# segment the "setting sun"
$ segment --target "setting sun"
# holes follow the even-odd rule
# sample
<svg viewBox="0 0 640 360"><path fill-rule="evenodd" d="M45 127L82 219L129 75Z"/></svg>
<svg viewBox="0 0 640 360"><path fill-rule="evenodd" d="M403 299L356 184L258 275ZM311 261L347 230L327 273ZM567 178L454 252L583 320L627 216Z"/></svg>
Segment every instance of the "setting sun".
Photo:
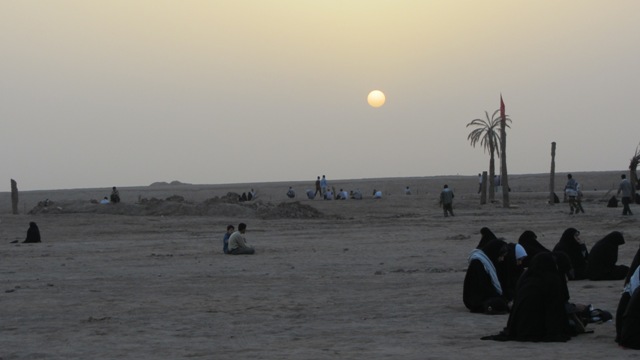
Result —
<svg viewBox="0 0 640 360"><path fill-rule="evenodd" d="M375 108L381 107L385 102L386 98L383 92L379 90L372 90L368 95L367 100L370 106L371 106Z"/></svg>

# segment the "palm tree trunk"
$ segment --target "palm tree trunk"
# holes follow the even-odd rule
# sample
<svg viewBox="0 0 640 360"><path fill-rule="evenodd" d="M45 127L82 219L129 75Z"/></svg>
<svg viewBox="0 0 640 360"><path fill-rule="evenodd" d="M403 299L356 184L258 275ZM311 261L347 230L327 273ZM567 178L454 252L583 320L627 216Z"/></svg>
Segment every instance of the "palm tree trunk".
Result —
<svg viewBox="0 0 640 360"><path fill-rule="evenodd" d="M554 192L555 174L555 161L556 143L552 141L551 158L550 180L549 189L549 204L554 206L555 202Z"/></svg>
<svg viewBox="0 0 640 360"><path fill-rule="evenodd" d="M490 149L490 158L489 179L489 202L493 202L495 199L495 170L494 151L492 147Z"/></svg>

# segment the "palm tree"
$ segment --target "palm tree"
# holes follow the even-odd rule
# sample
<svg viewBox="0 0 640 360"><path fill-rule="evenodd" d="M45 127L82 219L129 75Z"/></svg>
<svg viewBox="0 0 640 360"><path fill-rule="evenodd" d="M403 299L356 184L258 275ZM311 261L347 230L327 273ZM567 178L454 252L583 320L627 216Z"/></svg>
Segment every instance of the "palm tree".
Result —
<svg viewBox="0 0 640 360"><path fill-rule="evenodd" d="M487 111L485 111L486 119L475 119L466 125L466 127L473 126L477 127L468 135L468 139L473 147L479 142L485 151L489 150L490 156L489 179L489 201L494 201L495 196L494 187L495 165L494 154L500 157L500 126L501 122L500 111L498 108L491 117L490 117ZM506 122L512 122L507 115ZM508 123L505 127L509 127Z"/></svg>

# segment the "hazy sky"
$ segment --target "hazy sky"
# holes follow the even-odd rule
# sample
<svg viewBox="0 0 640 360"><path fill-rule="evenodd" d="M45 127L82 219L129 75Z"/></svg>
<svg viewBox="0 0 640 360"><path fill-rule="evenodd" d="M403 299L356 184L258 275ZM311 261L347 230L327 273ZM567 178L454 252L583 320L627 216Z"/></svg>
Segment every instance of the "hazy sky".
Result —
<svg viewBox="0 0 640 360"><path fill-rule="evenodd" d="M205 184L313 179L325 173L329 179L476 174L488 169L489 155L469 145L467 122L498 109L501 92L513 124L508 133L507 157L510 174L549 172L551 141L557 142L556 171L625 170L640 140L638 109L640 89L640 0L332 0L90 1L0 0L0 179L6 192L13 177L21 190L147 185L160 180ZM369 90L380 89L388 96L385 106L375 109L365 102Z"/></svg>

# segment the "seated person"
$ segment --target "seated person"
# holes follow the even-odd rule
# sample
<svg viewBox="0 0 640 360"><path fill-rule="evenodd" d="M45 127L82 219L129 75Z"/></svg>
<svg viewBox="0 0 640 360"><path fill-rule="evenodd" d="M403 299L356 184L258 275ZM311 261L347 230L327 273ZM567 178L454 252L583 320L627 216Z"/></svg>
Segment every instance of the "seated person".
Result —
<svg viewBox="0 0 640 360"><path fill-rule="evenodd" d="M587 275L590 280L620 280L625 279L630 267L624 265L616 265L618 258L618 247L625 243L622 233L617 231L613 231L597 242L592 248L588 256L587 269Z"/></svg>
<svg viewBox="0 0 640 360"><path fill-rule="evenodd" d="M314 190L308 189L306 190L306 194L308 198L308 199L313 200L315 197L316 192L312 191Z"/></svg>
<svg viewBox="0 0 640 360"><path fill-rule="evenodd" d="M505 328L500 334L482 338L486 340L495 340L504 341L509 340L543 342L564 342L570 339L573 334L566 311L565 304L568 299L568 292L564 275L559 273L559 266L553 254L549 252L539 254L531 260L531 265L523 274L517 286L516 297Z"/></svg>
<svg viewBox="0 0 640 360"><path fill-rule="evenodd" d="M34 222L30 222L29 225L26 238L23 242L24 243L40 243L41 239L39 229L36 223Z"/></svg>
<svg viewBox="0 0 640 360"><path fill-rule="evenodd" d="M508 250L507 245L503 240L496 239L491 241L481 249L474 249L469 256L469 265L464 279L463 296L463 301L466 307L472 312L476 313L495 314L507 312L509 308L507 300L503 295L502 285L497 274L496 265L503 261Z"/></svg>
<svg viewBox="0 0 640 360"><path fill-rule="evenodd" d="M228 246L230 236L233 234L234 230L235 229L233 225L229 225L227 226L227 230L225 233L223 237L223 252L224 254L228 254L229 252L229 244Z"/></svg>
<svg viewBox="0 0 640 360"><path fill-rule="evenodd" d="M629 316L624 317L628 309L630 309L630 299L639 291L635 291L640 287L640 272L639 268L640 262L640 247L636 253L624 281L623 292L620 299L616 313L616 341L622 346L636 349L640 349L640 319L630 313ZM629 311L637 313L639 305L636 300L634 306L636 309Z"/></svg>
<svg viewBox="0 0 640 360"><path fill-rule="evenodd" d="M100 204L108 204L110 203L109 199L105 196L100 202Z"/></svg>
<svg viewBox="0 0 640 360"><path fill-rule="evenodd" d="M289 187L289 188L286 194L287 196L287 197L291 198L295 198L295 191L291 188L293 187Z"/></svg>
<svg viewBox="0 0 640 360"><path fill-rule="evenodd" d="M324 199L327 200L333 200L334 195L331 189L327 188L325 193L324 195Z"/></svg>
<svg viewBox="0 0 640 360"><path fill-rule="evenodd" d="M374 189L373 192L373 198L376 199L381 199L382 197L382 191L381 191Z"/></svg>
<svg viewBox="0 0 640 360"><path fill-rule="evenodd" d="M339 193L337 194L336 199L341 200L347 200L349 197L349 195L346 190L340 189Z"/></svg>
<svg viewBox="0 0 640 360"><path fill-rule="evenodd" d="M524 248L519 244L509 243L507 246L508 250L503 262L502 262L497 266L498 276L503 287L503 295L511 302L514 298L516 289L516 285L518 281L525 269L523 262L528 257Z"/></svg>
<svg viewBox="0 0 640 360"><path fill-rule="evenodd" d="M411 191L409 187L410 186L407 186L404 191L405 195L411 195Z"/></svg>
<svg viewBox="0 0 640 360"><path fill-rule="evenodd" d="M487 227L483 227L480 231L481 235L481 239L476 248L479 249L483 247L491 241L497 239L496 235Z"/></svg>
<svg viewBox="0 0 640 360"><path fill-rule="evenodd" d="M527 230L521 234L519 238L518 243L523 246L527 254L527 257L524 262L524 266L528 267L529 263L538 253L545 252L552 252L537 241L537 235L533 231Z"/></svg>
<svg viewBox="0 0 640 360"><path fill-rule="evenodd" d="M564 252L570 259L574 274L573 278L568 279L570 280L581 280L587 278L587 261L589 253L585 244L580 238L580 232L574 228L567 228L564 232L553 250L555 252L557 251Z"/></svg>
<svg viewBox="0 0 640 360"><path fill-rule="evenodd" d="M228 244L229 250L229 254L234 255L250 255L255 253L255 249L248 244L244 235L246 231L246 224L240 223L238 227L238 231L235 231L229 238Z"/></svg>
<svg viewBox="0 0 640 360"><path fill-rule="evenodd" d="M359 190L354 190L352 191L351 192L351 196L350 194L351 199L358 200L362 200L363 196L362 197L362 192Z"/></svg>

